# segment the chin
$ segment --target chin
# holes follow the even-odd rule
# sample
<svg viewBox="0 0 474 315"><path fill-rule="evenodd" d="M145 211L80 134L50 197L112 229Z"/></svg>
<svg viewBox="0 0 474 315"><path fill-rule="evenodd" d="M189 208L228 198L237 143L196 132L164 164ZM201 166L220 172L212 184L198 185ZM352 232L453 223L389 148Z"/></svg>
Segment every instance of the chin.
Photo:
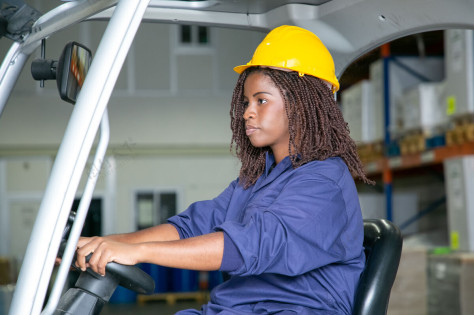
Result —
<svg viewBox="0 0 474 315"><path fill-rule="evenodd" d="M253 146L257 148L262 148L268 146L265 144L263 144L259 142L256 142L250 141L252 145Z"/></svg>

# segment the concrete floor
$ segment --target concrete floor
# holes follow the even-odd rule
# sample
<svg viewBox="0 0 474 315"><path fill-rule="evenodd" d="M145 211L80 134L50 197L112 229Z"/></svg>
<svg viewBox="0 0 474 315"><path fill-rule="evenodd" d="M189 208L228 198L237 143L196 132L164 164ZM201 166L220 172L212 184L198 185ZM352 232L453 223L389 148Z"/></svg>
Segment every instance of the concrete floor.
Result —
<svg viewBox="0 0 474 315"><path fill-rule="evenodd" d="M193 309L200 309L201 305L194 301L180 301L173 305L169 305L169 304L163 301L157 302L148 302L142 305L135 304L107 304L101 313L101 315L153 315L170 315L174 314L179 310L195 308Z"/></svg>

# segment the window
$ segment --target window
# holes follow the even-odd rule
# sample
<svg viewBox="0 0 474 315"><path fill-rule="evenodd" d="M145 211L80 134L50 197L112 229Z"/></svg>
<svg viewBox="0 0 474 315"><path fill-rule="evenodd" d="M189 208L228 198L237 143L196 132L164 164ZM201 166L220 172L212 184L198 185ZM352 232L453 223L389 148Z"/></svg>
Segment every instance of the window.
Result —
<svg viewBox="0 0 474 315"><path fill-rule="evenodd" d="M205 26L189 25L181 25L179 29L179 44L185 46L201 47L205 47L210 45L210 32L209 28Z"/></svg>
<svg viewBox="0 0 474 315"><path fill-rule="evenodd" d="M191 26L187 25L183 25L181 26L180 27L180 40L182 44L189 44L192 42L191 37Z"/></svg>
<svg viewBox="0 0 474 315"><path fill-rule="evenodd" d="M166 223L166 220L177 213L177 204L178 196L177 192L168 190L166 191L157 190L155 191L139 191L135 193L135 204L137 229L144 229L159 224Z"/></svg>
<svg viewBox="0 0 474 315"><path fill-rule="evenodd" d="M217 78L217 66L218 60L215 46L217 41L215 28L205 26L193 25L174 25L170 28L171 34L170 75L170 86L172 94L185 91L193 93L201 93L204 91L208 92L213 90L217 90L218 83ZM203 78L209 78L204 81Z"/></svg>

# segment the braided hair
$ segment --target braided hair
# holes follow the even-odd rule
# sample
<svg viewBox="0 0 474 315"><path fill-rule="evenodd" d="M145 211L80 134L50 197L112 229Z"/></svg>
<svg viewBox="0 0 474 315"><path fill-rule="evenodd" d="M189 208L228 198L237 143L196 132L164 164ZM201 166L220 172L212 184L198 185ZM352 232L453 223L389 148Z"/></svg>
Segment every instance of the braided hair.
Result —
<svg viewBox="0 0 474 315"><path fill-rule="evenodd" d="M250 74L259 72L269 77L279 90L283 98L289 123L289 154L294 169L313 160L324 160L331 157L340 156L347 165L352 175L367 183L373 184L374 182L367 178L357 152L355 142L350 138L348 124L344 121L342 113L337 105L331 90L323 80L310 75L301 76L295 71L285 71L264 67L250 67L240 74L233 93L230 113L232 134L231 149L235 149L235 153L241 162L241 167L239 177L241 185L246 189L254 184L264 171L265 167L265 153L271 151L269 147L255 148L246 135L245 128L245 122L243 117L245 110L244 101L244 83Z"/></svg>

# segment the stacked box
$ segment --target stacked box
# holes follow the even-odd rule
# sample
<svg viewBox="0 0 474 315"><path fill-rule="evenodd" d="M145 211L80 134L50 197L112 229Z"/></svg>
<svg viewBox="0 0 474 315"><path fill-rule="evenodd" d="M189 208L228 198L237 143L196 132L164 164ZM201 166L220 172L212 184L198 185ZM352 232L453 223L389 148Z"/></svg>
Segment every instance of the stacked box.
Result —
<svg viewBox="0 0 474 315"><path fill-rule="evenodd" d="M428 307L429 313L434 315L457 314L465 315L474 314L474 303L473 303L474 283L474 253L454 253L450 254L440 255L432 254L428 256Z"/></svg>
<svg viewBox="0 0 474 315"><path fill-rule="evenodd" d="M384 130L383 107L374 107L374 104L372 100L371 83L369 80L364 80L353 85L341 94L342 109L344 118L349 125L351 137L357 142L368 143L384 140Z"/></svg>
<svg viewBox="0 0 474 315"><path fill-rule="evenodd" d="M4 257L0 257L0 285L6 285L11 284L16 282L15 270L14 269L15 266L14 261L8 258Z"/></svg>
<svg viewBox="0 0 474 315"><path fill-rule="evenodd" d="M445 30L445 56L446 78L446 98L447 114L454 117L470 113L474 113L474 68L473 70L474 61L473 30L453 30Z"/></svg>
<svg viewBox="0 0 474 315"><path fill-rule="evenodd" d="M471 252L471 254L465 254L461 256L461 275L460 284L461 314L474 314L474 260L474 256Z"/></svg>
<svg viewBox="0 0 474 315"><path fill-rule="evenodd" d="M423 58L417 57L397 57L389 59L388 66L389 91L390 114L389 130L393 139L396 139L403 131L402 126L401 111L397 106L397 100L404 91L425 81L429 82L432 81L438 82L444 80L444 62L442 57L427 57ZM372 99L374 103L374 108L382 108L382 113L384 113L385 102L384 85L384 60L378 60L370 65L370 80L372 84L371 92L373 93Z"/></svg>
<svg viewBox="0 0 474 315"><path fill-rule="evenodd" d="M414 87L403 92L401 96L397 100L397 107L399 107L401 112L401 132L404 134L411 131L420 131L427 136L434 136L442 133L448 121L446 113L445 94L445 81L437 82L422 83Z"/></svg>
<svg viewBox="0 0 474 315"><path fill-rule="evenodd" d="M392 202L393 203L392 220L395 224L399 226L417 214L419 210L419 198L417 193L411 192L394 192ZM373 218L387 218L386 209L386 199L384 194L374 193L359 193L359 199L363 217L364 219ZM418 219L402 230L402 234L413 234L419 232Z"/></svg>
<svg viewBox="0 0 474 315"><path fill-rule="evenodd" d="M457 255L439 255L433 254L428 256L428 309L430 315L460 314L461 310L460 307L459 290L460 286L459 282L460 278L460 261Z"/></svg>
<svg viewBox="0 0 474 315"><path fill-rule="evenodd" d="M428 296L427 279L427 250L424 248L403 248L398 271L391 292L387 314L392 315L404 315L408 314L427 315L427 300Z"/></svg>
<svg viewBox="0 0 474 315"><path fill-rule="evenodd" d="M445 187L447 195L448 226L449 230L451 248L455 250L474 251L474 175L474 155L467 155L465 156L452 158L444 160Z"/></svg>

